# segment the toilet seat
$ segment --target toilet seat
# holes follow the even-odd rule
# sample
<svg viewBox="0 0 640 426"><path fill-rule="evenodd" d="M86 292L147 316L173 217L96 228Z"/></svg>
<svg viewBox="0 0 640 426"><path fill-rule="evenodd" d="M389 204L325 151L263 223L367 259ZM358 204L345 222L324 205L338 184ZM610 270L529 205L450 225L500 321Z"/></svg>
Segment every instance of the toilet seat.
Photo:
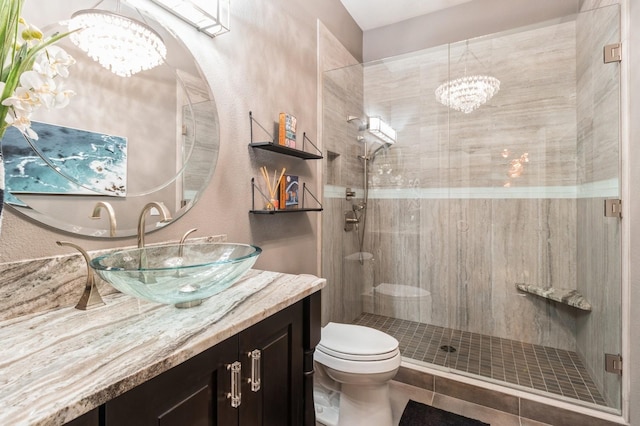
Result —
<svg viewBox="0 0 640 426"><path fill-rule="evenodd" d="M320 343L316 348L322 351L327 355L346 360L353 361L379 361L391 358L395 356L398 351L398 349L388 352L380 354L372 354L362 355L350 353L345 353L333 350L330 348L328 348Z"/></svg>
<svg viewBox="0 0 640 426"><path fill-rule="evenodd" d="M396 339L385 333L375 329L358 325L337 323L329 322L321 331L321 339L319 345L337 353L344 354L350 354L354 356L361 356L380 355L393 352L398 349L399 343ZM374 359L386 359L385 355Z"/></svg>
<svg viewBox="0 0 640 426"><path fill-rule="evenodd" d="M314 360L330 368L340 371L361 374L371 374L391 372L400 366L401 358L398 341L391 336L378 330L367 327L349 324L329 323L321 330L321 340L316 349Z"/></svg>

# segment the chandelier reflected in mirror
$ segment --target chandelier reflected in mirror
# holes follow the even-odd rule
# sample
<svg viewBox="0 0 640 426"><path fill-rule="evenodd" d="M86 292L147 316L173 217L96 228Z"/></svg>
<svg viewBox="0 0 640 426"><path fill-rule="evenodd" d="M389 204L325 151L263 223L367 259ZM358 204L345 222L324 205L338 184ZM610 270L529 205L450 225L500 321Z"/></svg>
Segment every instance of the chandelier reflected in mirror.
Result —
<svg viewBox="0 0 640 426"><path fill-rule="evenodd" d="M465 76L444 82L435 91L436 99L442 104L448 107L466 114L470 113L490 100L500 90L500 82L497 78L486 75L475 75L467 76L466 71L467 59L471 54L480 64L480 60L469 50L469 43L467 39L466 48L460 60L465 62Z"/></svg>
<svg viewBox="0 0 640 426"><path fill-rule="evenodd" d="M105 68L119 76L128 77L145 70L151 69L163 63L166 57L167 49L161 37L154 29L140 21L115 13L98 9L89 9L76 12L67 23L70 31L76 31L70 35L71 41L93 59Z"/></svg>

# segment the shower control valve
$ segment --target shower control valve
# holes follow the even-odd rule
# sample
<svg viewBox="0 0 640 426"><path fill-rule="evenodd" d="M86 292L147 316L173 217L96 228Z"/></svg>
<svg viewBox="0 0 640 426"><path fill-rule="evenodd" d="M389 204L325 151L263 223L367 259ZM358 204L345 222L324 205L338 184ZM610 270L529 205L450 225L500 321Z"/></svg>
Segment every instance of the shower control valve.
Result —
<svg viewBox="0 0 640 426"><path fill-rule="evenodd" d="M346 188L346 200L350 200L356 196L356 192L350 188Z"/></svg>
<svg viewBox="0 0 640 426"><path fill-rule="evenodd" d="M359 220L356 215L355 211L345 211L345 215L344 230L345 232L349 232L353 230L358 225L359 221Z"/></svg>

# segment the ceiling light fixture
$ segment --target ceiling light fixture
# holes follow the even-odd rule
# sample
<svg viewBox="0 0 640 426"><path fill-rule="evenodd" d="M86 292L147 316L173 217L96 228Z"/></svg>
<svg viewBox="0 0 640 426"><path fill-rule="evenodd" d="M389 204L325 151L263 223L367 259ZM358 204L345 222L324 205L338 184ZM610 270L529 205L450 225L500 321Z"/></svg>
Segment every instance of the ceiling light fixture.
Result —
<svg viewBox="0 0 640 426"><path fill-rule="evenodd" d="M478 75L466 76L466 60L469 54L473 56L479 63L481 61L470 51L467 40L466 50L460 59L465 61L465 76L448 81L440 85L435 91L436 99L442 104L448 107L467 114L470 113L491 99L500 90L500 82L497 78L486 75Z"/></svg>
<svg viewBox="0 0 640 426"><path fill-rule="evenodd" d="M229 15L230 11L229 4L229 0L150 0L154 3L193 26L199 31L204 33L211 37L220 35L229 31Z"/></svg>
<svg viewBox="0 0 640 426"><path fill-rule="evenodd" d="M70 35L71 41L93 59L105 68L117 75L124 77L128 77L142 71L151 69L163 63L166 57L167 49L159 34L149 26L139 21L122 15L99 9L88 9L75 12L68 22L68 26L71 31L78 30Z"/></svg>
<svg viewBox="0 0 640 426"><path fill-rule="evenodd" d="M396 141L396 137L397 133L391 126L379 117L369 117L369 123L368 128L369 132L375 136L388 144L394 144Z"/></svg>

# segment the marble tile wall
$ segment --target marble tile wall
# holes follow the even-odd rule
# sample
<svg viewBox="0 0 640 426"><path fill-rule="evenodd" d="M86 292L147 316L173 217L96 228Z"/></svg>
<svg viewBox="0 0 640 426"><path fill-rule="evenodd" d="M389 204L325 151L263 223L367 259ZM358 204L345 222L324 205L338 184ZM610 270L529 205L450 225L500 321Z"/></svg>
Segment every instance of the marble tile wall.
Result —
<svg viewBox="0 0 640 426"><path fill-rule="evenodd" d="M514 200L486 199L431 199L420 201L420 210L409 214L411 200L376 200L370 211L368 240L374 255L374 283L392 283L418 287L431 293L431 324L575 351L575 315L571 308L551 303L532 295L524 296L515 289L515 282L535 282L542 286L575 287L576 265L576 223L564 219L575 215L576 199L518 199ZM391 222L408 232L393 232Z"/></svg>
<svg viewBox="0 0 640 426"><path fill-rule="evenodd" d="M366 64L364 69L365 83L365 111L369 116L380 115L398 131L398 142L389 152L384 161L375 161L373 183L377 188L392 188L412 186L417 179L419 188L501 187L507 183L514 187L539 187L576 185L576 158L575 154L576 114L575 21L477 40L452 45L450 51L445 47L438 47L402 57ZM486 104L469 115L452 111L435 101L434 90L447 79L475 74L490 74L501 80L500 92ZM522 176L510 179L507 175L510 161L525 153L530 155Z"/></svg>
<svg viewBox="0 0 640 426"><path fill-rule="evenodd" d="M87 276L87 266L83 257L73 249L69 247L63 247L60 252L73 252L69 254L46 258L32 259L16 262L0 263L0 320L6 320L29 314L40 312L64 306L76 306L84 290ZM113 294L116 290L96 275L96 283L101 295ZM216 242L226 241L226 235L205 237L189 239L189 242L199 241ZM92 257L109 251L103 250L88 253Z"/></svg>
<svg viewBox="0 0 640 426"><path fill-rule="evenodd" d="M577 317L577 351L583 359L588 370L610 406L620 407L621 377L604 371L604 353L617 354L621 352L621 264L620 219L603 217L603 203L606 198L618 198L619 133L617 124L619 120L619 64L603 64L601 51L604 45L620 41L619 25L620 13L618 4L597 8L602 3L610 4L613 2L585 2L583 11L576 20L578 87L577 105L578 129L577 148L580 173L578 177L581 187L591 187L597 182L612 181L608 191L586 191L589 195L578 200L577 211L577 246L578 250L577 288L593 306L592 313ZM602 29L596 33L593 28Z"/></svg>

